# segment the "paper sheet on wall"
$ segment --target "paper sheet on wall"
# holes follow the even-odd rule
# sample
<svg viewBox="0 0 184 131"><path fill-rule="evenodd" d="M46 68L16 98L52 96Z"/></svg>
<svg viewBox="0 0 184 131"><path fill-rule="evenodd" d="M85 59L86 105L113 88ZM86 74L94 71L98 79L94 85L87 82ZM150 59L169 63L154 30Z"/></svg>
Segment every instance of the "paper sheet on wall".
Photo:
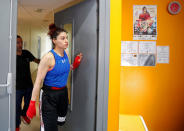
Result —
<svg viewBox="0 0 184 131"><path fill-rule="evenodd" d="M156 42L154 41L140 41L139 44L139 53L150 53L155 54L156 52Z"/></svg>
<svg viewBox="0 0 184 131"><path fill-rule="evenodd" d="M121 66L137 66L137 63L138 59L137 54L121 54Z"/></svg>
<svg viewBox="0 0 184 131"><path fill-rule="evenodd" d="M121 66L155 66L156 64L156 42L154 41L122 41L121 44Z"/></svg>
<svg viewBox="0 0 184 131"><path fill-rule="evenodd" d="M157 63L169 63L169 46L157 46Z"/></svg>
<svg viewBox="0 0 184 131"><path fill-rule="evenodd" d="M138 66L155 66L156 64L156 58L155 54L138 54Z"/></svg>
<svg viewBox="0 0 184 131"><path fill-rule="evenodd" d="M138 53L138 41L122 41L121 44L121 53Z"/></svg>

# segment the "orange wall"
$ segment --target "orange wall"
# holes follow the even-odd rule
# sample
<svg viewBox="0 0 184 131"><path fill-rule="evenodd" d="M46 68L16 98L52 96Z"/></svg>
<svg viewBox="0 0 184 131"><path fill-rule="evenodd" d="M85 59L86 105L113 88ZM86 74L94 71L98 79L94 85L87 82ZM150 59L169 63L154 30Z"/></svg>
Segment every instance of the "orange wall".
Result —
<svg viewBox="0 0 184 131"><path fill-rule="evenodd" d="M120 50L121 44L121 27L122 23L121 19L122 15L121 10L122 12L122 0L111 0L110 3L110 56L109 82L109 89L108 108L108 131L118 131L119 129L119 103L120 97L119 99L120 93L120 58L121 48Z"/></svg>
<svg viewBox="0 0 184 131"><path fill-rule="evenodd" d="M184 0L178 0L182 6L181 12L177 15L170 15L167 11L167 5L172 0L122 0L122 41L133 41L133 5L157 5L157 16L158 34L156 42L158 46L169 45L170 49L170 64L157 64L156 67L121 67L120 90L120 114L136 114L142 115L148 127L149 131L184 131L184 77L184 54L183 56L184 48Z"/></svg>

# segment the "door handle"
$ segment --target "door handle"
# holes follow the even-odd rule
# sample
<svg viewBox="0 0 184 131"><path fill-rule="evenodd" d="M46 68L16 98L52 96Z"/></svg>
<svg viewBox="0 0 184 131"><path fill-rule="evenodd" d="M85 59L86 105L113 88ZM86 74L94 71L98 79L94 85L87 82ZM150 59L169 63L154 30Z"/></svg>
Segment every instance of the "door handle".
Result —
<svg viewBox="0 0 184 131"><path fill-rule="evenodd" d="M8 73L7 78L7 83L5 84L0 84L0 87L7 87L7 92L8 94L12 94L12 73Z"/></svg>

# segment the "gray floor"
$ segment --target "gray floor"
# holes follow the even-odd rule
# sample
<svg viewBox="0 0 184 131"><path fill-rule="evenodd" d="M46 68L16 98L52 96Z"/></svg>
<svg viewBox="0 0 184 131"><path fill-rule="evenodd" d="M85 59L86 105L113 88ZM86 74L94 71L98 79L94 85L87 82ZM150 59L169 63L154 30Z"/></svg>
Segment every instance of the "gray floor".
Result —
<svg viewBox="0 0 184 131"><path fill-rule="evenodd" d="M39 109L39 102L36 102L36 117L33 118L30 125L26 125L22 122L21 121L20 131L40 131L40 124Z"/></svg>

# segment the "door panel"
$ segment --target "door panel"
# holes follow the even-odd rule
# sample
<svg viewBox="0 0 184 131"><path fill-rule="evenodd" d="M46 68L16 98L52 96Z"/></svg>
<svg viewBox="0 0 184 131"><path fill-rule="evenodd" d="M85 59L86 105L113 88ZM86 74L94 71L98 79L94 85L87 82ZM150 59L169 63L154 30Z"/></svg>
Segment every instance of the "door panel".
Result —
<svg viewBox="0 0 184 131"><path fill-rule="evenodd" d="M0 14L1 18L0 23L0 41L1 39L0 47L1 45L0 52L0 100L0 115L1 113L0 120L0 130L2 131L15 130L15 88L10 88L8 89L12 89L8 94L7 90L7 86L5 86L7 83L7 77L8 73L12 73L13 79L12 83L13 82L11 87L15 87L15 81L16 53L16 30L17 4L17 0L12 0L12 11L11 10L11 0L1 0L0 9ZM10 21L10 12L11 12L13 13L11 18L12 20L10 24ZM12 40L11 37L9 37L12 36Z"/></svg>
<svg viewBox="0 0 184 131"><path fill-rule="evenodd" d="M68 112L67 120L66 124L62 127L62 131L94 131L96 126L95 122L96 116L96 98L97 76L97 45L98 41L97 36L97 0L87 0L86 1L65 10L61 12L55 13L55 22L57 26L61 26L70 23L72 19L73 26L72 24L73 30L72 57L72 61L79 52L83 52L83 59L81 64L79 68L72 72L73 97L71 97L73 102L72 105L72 111Z"/></svg>
<svg viewBox="0 0 184 131"><path fill-rule="evenodd" d="M73 52L72 51L72 42L73 44L72 37L73 30L72 25L73 25L72 21L70 22L69 22L65 24L62 25L62 29L63 28L67 31L68 39L69 44L67 49L65 51L67 52L69 61L71 64L72 58L71 60ZM69 104L69 108L71 112L72 108L73 103L72 105L73 101L73 97L72 99L73 95L73 91L72 88L73 90L72 80L72 76L71 72L72 74L71 70L69 73L67 85L68 90Z"/></svg>

